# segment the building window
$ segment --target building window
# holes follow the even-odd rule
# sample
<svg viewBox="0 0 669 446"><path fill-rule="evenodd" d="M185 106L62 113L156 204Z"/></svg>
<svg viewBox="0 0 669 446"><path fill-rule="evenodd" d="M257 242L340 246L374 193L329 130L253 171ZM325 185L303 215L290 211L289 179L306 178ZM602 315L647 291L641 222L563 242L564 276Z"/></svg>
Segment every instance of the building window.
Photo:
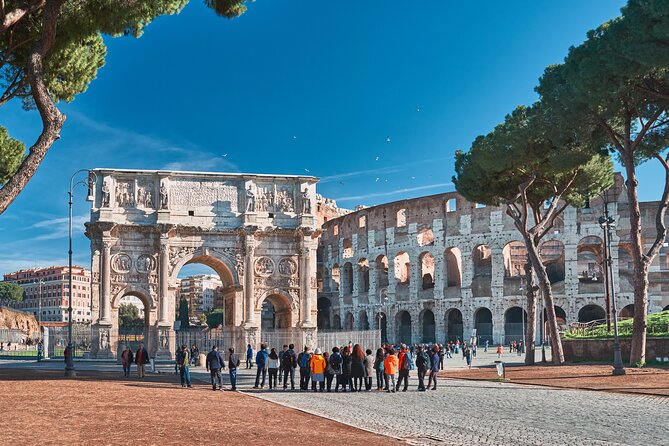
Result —
<svg viewBox="0 0 669 446"><path fill-rule="evenodd" d="M360 216L358 220L359 226L359 228L365 228L366 226L366 221L367 217L363 215L364 216Z"/></svg>
<svg viewBox="0 0 669 446"><path fill-rule="evenodd" d="M486 207L486 205L482 203L476 203L475 206L476 209L482 209Z"/></svg>

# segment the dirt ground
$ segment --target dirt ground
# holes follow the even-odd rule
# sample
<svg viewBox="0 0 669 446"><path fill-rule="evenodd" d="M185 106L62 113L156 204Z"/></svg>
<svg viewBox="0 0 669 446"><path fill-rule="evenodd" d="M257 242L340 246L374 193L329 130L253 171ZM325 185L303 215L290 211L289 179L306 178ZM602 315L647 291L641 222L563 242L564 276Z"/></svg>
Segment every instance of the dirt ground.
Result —
<svg viewBox="0 0 669 446"><path fill-rule="evenodd" d="M556 366L552 365L522 366L507 366L506 371L507 382L566 388L584 389L617 392L669 396L669 369L656 367L638 368L627 368L624 376L611 376L612 367L608 365L582 365L566 365ZM483 380L495 380L499 379L496 369L492 367L483 367L479 368L450 370L441 372L440 376L462 379Z"/></svg>
<svg viewBox="0 0 669 446"><path fill-rule="evenodd" d="M136 378L123 379L114 374L101 372L79 372L77 379L69 380L62 377L62 371L0 369L0 406L2 410L2 445L168 445L244 444L249 445L273 444L277 445L346 444L387 445L401 443L388 437L380 436L235 392L214 392L208 384L194 382L194 389L184 389L164 377L150 376L141 381Z"/></svg>

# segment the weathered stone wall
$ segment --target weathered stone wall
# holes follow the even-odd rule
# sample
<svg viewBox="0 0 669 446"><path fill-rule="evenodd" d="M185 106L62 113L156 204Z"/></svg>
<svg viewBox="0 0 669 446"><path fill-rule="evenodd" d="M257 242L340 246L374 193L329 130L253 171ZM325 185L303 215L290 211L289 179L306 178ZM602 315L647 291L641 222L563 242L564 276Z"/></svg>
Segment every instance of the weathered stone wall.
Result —
<svg viewBox="0 0 669 446"><path fill-rule="evenodd" d="M563 339L563 346L565 358L567 362L584 361L612 361L613 357L613 339ZM647 360L654 360L659 357L664 358L669 358L669 338L655 338L647 337L646 356ZM623 361L628 362L630 354L630 339L621 339L621 352Z"/></svg>
<svg viewBox="0 0 669 446"><path fill-rule="evenodd" d="M319 274L322 279L319 297L319 321L327 328L359 329L385 327L388 340L430 341L458 337L468 338L474 328L494 342L503 342L522 335L523 279L524 247L521 237L503 208L477 205L452 192L364 208L324 223L319 250ZM602 245L603 231L597 220L604 212L604 200L596 198L585 208L568 207L545 238L541 248L553 286L555 306L563 326L581 319L592 319L592 310L599 315L607 307L602 265L603 251ZM607 193L609 214L615 218L617 226L611 242L616 302L619 311L634 303L629 248L629 220L622 176L616 174L614 187ZM649 312L660 311L669 305L669 252L666 246L650 268ZM648 216L643 219L647 243L652 242L654 223ZM656 203L643 203L644 214L650 214Z"/></svg>
<svg viewBox="0 0 669 446"><path fill-rule="evenodd" d="M0 329L10 329L19 330L28 336L32 336L36 333L39 333L39 325L33 314L15 310L4 307L0 307Z"/></svg>

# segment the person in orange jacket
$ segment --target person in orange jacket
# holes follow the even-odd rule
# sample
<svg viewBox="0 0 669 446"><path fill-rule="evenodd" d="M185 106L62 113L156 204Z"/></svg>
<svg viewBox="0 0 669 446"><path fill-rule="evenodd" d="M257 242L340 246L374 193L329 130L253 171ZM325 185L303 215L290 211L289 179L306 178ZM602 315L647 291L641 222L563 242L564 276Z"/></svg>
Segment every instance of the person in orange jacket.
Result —
<svg viewBox="0 0 669 446"><path fill-rule="evenodd" d="M312 383L312 389L315 393L317 390L316 382L320 383L319 384L320 391L323 392L325 387L325 371L327 363L324 357L320 348L316 348L316 349L310 360L311 375Z"/></svg>
<svg viewBox="0 0 669 446"><path fill-rule="evenodd" d="M498 358L501 358L502 350L502 345L500 344L498 344L497 350Z"/></svg>
<svg viewBox="0 0 669 446"><path fill-rule="evenodd" d="M394 349L390 348L388 352L388 356L384 359L384 372L385 390L390 393L390 392L395 393L395 375L397 371L398 363L398 359L396 353ZM392 386L389 386L390 382L392 382Z"/></svg>

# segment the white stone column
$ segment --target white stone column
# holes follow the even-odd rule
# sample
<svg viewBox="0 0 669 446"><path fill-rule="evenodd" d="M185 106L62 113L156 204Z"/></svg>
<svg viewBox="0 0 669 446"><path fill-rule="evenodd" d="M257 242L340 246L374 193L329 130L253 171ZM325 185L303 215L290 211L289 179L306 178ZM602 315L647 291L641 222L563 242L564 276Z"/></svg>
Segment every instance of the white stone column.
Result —
<svg viewBox="0 0 669 446"><path fill-rule="evenodd" d="M434 298L437 299L442 298L443 296L445 284L445 260L442 255L434 255L434 272L433 270L434 278Z"/></svg>
<svg viewBox="0 0 669 446"><path fill-rule="evenodd" d="M395 299L397 280L395 277L395 257L388 257L388 296L393 302Z"/></svg>
<svg viewBox="0 0 669 446"><path fill-rule="evenodd" d="M411 300L417 300L418 296L418 292L422 289L422 261L419 256L415 256L412 258L410 254L410 263L409 292L409 296Z"/></svg>
<svg viewBox="0 0 669 446"><path fill-rule="evenodd" d="M100 310L101 309L100 323L105 324L111 324L111 245L111 241L107 240L103 240L102 263L102 286ZM73 295L72 290L69 290L70 297Z"/></svg>
<svg viewBox="0 0 669 446"><path fill-rule="evenodd" d="M160 244L160 259L159 263L160 267L159 274L160 296L159 311L159 319L158 324L162 326L167 326L171 325L169 321L169 244L169 240L165 237L161 237Z"/></svg>
<svg viewBox="0 0 669 446"><path fill-rule="evenodd" d="M255 239L253 235L248 235L246 238L246 251L244 271L245 271L245 318L244 325L247 327L255 325L254 316L254 261Z"/></svg>
<svg viewBox="0 0 669 446"><path fill-rule="evenodd" d="M301 243L300 270L300 279L302 291L302 306L303 314L301 324L302 327L312 327L315 325L312 320L312 308L315 308L316 302L315 272L316 272L316 247L312 242L309 236L304 238Z"/></svg>
<svg viewBox="0 0 669 446"><path fill-rule="evenodd" d="M352 264L352 297L358 297L360 290L361 286L360 275L360 267L357 262Z"/></svg>
<svg viewBox="0 0 669 446"><path fill-rule="evenodd" d="M370 304L377 295L378 284L377 281L378 281L376 267L376 262L373 258L368 260L369 266L369 271L368 269L369 277L369 291L368 293L369 299Z"/></svg>

